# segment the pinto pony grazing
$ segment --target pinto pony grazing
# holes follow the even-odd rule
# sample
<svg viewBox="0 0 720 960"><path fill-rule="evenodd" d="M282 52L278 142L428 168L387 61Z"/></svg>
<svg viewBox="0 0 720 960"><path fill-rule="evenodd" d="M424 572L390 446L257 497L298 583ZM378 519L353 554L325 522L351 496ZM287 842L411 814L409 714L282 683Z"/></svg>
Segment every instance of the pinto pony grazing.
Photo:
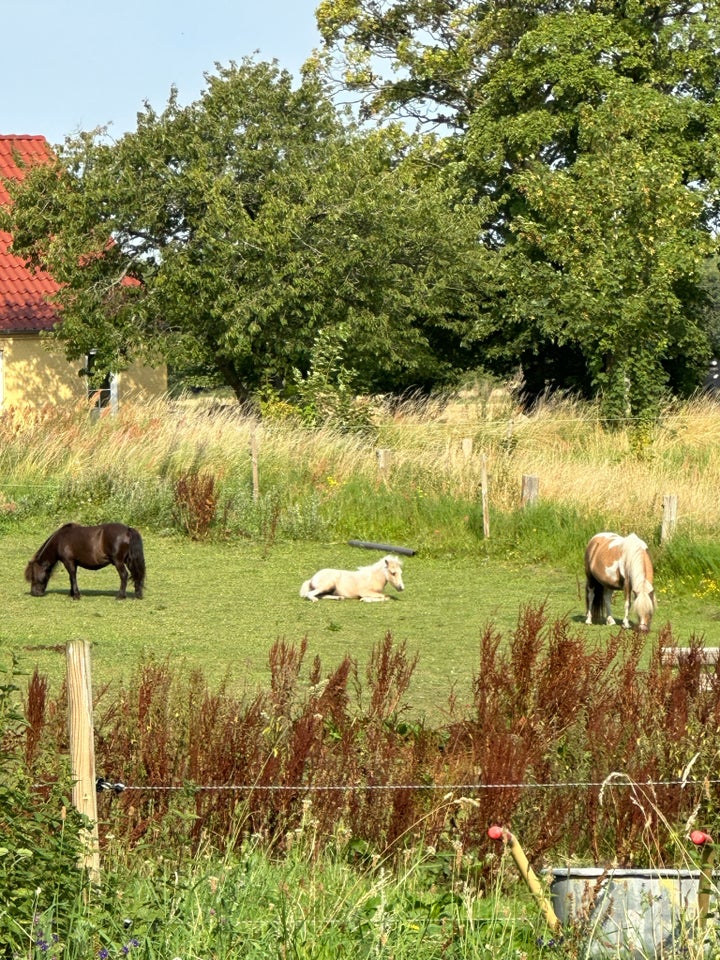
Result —
<svg viewBox="0 0 720 960"><path fill-rule="evenodd" d="M313 601L320 599L359 599L366 602L383 601L391 599L383 592L386 584L390 583L399 591L403 591L404 587L402 576L402 562L395 555L388 555L372 565L361 567L354 571L326 568L319 571L310 579L304 582L300 589L300 596Z"/></svg>
<svg viewBox="0 0 720 960"><path fill-rule="evenodd" d="M592 537L587 546L585 556L587 625L602 619L609 625L615 625L611 612L612 595L615 590L623 589L625 601L623 627L629 628L629 612L634 599L634 607L639 620L638 628L640 632L648 632L656 605L653 583L653 568L646 544L633 533L624 538L614 533L602 532Z"/></svg>
<svg viewBox="0 0 720 960"><path fill-rule="evenodd" d="M128 577L132 577L136 598L142 598L146 571L142 538L137 530L119 523L110 523L94 526L85 526L75 523L67 523L54 532L43 544L28 563L25 572L25 579L31 584L30 595L38 597L45 594L50 577L57 563L62 562L70 577L70 594L73 599L80 599L77 581L77 567L95 570L113 564L120 577L120 588L117 594L117 599L125 599Z"/></svg>

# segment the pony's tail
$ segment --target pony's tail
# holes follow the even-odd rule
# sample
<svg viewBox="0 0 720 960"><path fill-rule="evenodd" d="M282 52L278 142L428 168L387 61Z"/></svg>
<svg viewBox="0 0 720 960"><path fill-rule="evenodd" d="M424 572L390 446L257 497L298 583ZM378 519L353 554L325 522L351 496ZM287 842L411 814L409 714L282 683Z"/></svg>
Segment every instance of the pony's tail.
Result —
<svg viewBox="0 0 720 960"><path fill-rule="evenodd" d="M138 530L130 527L130 541L126 563L133 581L135 589L135 595L137 599L142 599L146 573L146 568L142 538Z"/></svg>
<svg viewBox="0 0 720 960"><path fill-rule="evenodd" d="M604 589L602 584L590 574L587 574L586 589L587 595L592 589L592 600L590 607L591 619L592 623L603 623L605 618Z"/></svg>
<svg viewBox="0 0 720 960"><path fill-rule="evenodd" d="M306 580L302 585L299 592L300 597L307 598L311 588L311 580Z"/></svg>

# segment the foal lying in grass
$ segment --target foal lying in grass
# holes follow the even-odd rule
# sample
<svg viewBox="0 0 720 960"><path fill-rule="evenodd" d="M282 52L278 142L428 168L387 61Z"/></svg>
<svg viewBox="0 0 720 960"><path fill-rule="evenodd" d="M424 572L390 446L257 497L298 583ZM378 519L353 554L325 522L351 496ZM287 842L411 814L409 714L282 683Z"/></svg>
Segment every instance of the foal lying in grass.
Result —
<svg viewBox="0 0 720 960"><path fill-rule="evenodd" d="M359 599L366 602L384 601L390 599L384 592L385 585L390 582L399 592L404 589L402 574L402 563L395 555L387 555L372 565L361 567L354 571L326 568L319 571L311 578L303 583L300 589L300 596L313 601L320 599Z"/></svg>

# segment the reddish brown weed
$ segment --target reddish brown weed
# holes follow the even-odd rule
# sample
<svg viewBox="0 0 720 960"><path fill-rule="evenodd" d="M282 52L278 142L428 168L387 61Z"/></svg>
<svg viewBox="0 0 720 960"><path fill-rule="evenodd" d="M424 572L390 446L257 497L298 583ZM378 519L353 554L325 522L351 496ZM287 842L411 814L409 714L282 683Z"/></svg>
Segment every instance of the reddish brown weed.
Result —
<svg viewBox="0 0 720 960"><path fill-rule="evenodd" d="M372 651L364 683L350 656L328 673L316 656L306 669L307 640L296 646L279 640L269 652L271 679L268 689L247 700L238 700L223 686L212 692L201 674L182 676L166 662L141 663L128 685L101 694L95 710L98 775L133 788L100 799L102 827L133 842L149 832L171 847L190 838L222 845L250 832L282 846L311 816L316 844L341 833L373 850L418 841L440 847L455 844L479 854L488 849L487 826L498 821L516 831L531 858L570 856L596 861L672 863L677 834L691 818L704 827L716 814L709 787L720 751L720 678L701 684L699 655L674 668L663 662L659 649L673 640L667 628L646 660L642 636L618 629L603 648L587 648L587 631L574 629L567 620L547 621L543 606L522 609L512 635L504 638L489 626L480 639L478 665L471 679L473 709L460 717L451 702L446 723L432 728L408 713L408 697L417 660L389 635ZM53 702L42 678L35 677L28 688L25 756L29 767L46 772L67 751L64 690ZM692 758L692 776L680 776Z"/></svg>

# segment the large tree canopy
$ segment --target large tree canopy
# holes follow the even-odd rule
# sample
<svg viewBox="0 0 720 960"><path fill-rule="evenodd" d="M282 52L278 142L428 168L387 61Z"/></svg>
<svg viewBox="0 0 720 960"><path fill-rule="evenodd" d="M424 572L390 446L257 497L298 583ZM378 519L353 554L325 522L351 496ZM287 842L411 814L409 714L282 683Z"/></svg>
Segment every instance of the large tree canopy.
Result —
<svg viewBox="0 0 720 960"><path fill-rule="evenodd" d="M14 237L14 250L51 272L62 285L59 297L63 320L57 332L72 359L95 349L96 374L124 368L133 358L164 359L177 368L198 370L231 387L243 401L268 384L280 386L312 370L315 350L327 351L329 337L342 342L344 362L359 389L399 389L436 383L478 360L466 338L486 291L485 251L476 243L483 212L445 187L427 153L412 153L408 136L398 128L364 133L339 119L321 84L309 77L297 86L276 64L246 62L218 69L198 102L182 108L173 92L162 114L148 107L138 117L137 130L112 143L100 132L67 139L54 166L33 168L22 183L9 186L14 202L5 220Z"/></svg>
<svg viewBox="0 0 720 960"><path fill-rule="evenodd" d="M425 124L446 126L446 156L464 189L492 204L483 235L486 246L499 252L497 283L502 291L471 333L486 347L486 363L502 373L520 360L531 386L538 391L548 382L603 396L608 416L651 413L667 384L685 391L699 381L710 349L703 304L703 265L713 248L718 198L719 61L720 4L713 2L586 0L395 0L322 0L316 14L332 69L341 69L344 84L362 94L364 115L410 115Z"/></svg>

